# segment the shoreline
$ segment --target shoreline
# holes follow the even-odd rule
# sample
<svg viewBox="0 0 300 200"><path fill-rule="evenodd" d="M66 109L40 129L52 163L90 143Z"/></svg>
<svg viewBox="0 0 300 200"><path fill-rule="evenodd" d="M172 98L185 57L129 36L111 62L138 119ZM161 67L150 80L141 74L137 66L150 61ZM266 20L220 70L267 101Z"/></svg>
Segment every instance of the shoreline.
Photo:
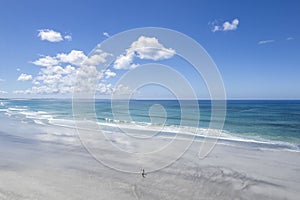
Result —
<svg viewBox="0 0 300 200"><path fill-rule="evenodd" d="M253 137L242 135L235 134L222 130L220 136L216 137L206 136L205 134L208 130L208 128L183 127L173 126L165 126L162 130L160 126L150 125L146 126L140 125L133 123L126 124L122 123L118 124L119 123L96 122L101 128L98 130L103 131L107 131L117 133L121 130L127 130L133 134L135 132L142 135L147 136L147 131L152 132L159 132L156 136L162 139L168 139L176 137L176 140L188 140L201 141L205 138L209 138L213 139L217 138L217 142L220 144L236 146L247 146L251 148L255 148L278 151L283 151L300 152L300 144L286 141L274 140L262 138ZM30 128L36 129L34 135L39 135L39 130L41 133L43 128L58 129L62 128L65 129L79 129L87 131L95 131L91 129L80 128L76 128L75 122L70 119L45 119L27 118L33 122L28 122L18 119L0 115L0 120L5 121L5 122L1 124L2 128L7 128L7 123L15 123L15 126L32 127ZM69 134L69 136L78 137L77 133L75 134ZM88 121L78 121L78 123L84 123ZM14 130L9 128L10 132L15 132ZM43 120L47 120L49 122L44 122ZM59 137L59 133L55 136ZM196 134L192 131L197 131Z"/></svg>
<svg viewBox="0 0 300 200"><path fill-rule="evenodd" d="M277 104L276 101L266 103L263 101L252 101L250 102L243 100L232 103L228 102L228 112L227 119L222 132L219 138L223 141L228 140L262 144L265 143L269 146L280 147L287 149L296 150L300 149L300 140L298 132L299 126L298 120L299 108L291 109L293 104L300 105L298 101L284 101L288 104L283 103ZM59 100L51 99L52 100L21 101L17 102L12 100L0 101L0 116L24 121L24 122L33 123L40 125L61 125L64 127L74 127L71 102L67 103ZM133 130L138 129L144 132L145 129L152 131L161 129L148 121L144 115L149 105L161 101L136 104L136 108L132 110L133 117L131 121L120 121L112 119L111 114L110 105L108 101L103 100L96 105L98 110L97 115L98 124L101 126L111 126L113 129L117 124L122 128L127 128ZM186 135L195 136L200 139L204 136L208 126L207 120L209 120L209 104L199 105L202 110L203 122L200 118L201 125L196 132L194 128L189 126L188 124L184 127L177 124L181 119L176 115L180 114L178 105L168 105L164 103L165 109L176 109L174 110L169 110L171 115L170 119L172 123L167 123L160 135L168 137L178 133L179 138L191 137ZM143 113L140 118L139 112ZM281 108L289 108L286 110Z"/></svg>

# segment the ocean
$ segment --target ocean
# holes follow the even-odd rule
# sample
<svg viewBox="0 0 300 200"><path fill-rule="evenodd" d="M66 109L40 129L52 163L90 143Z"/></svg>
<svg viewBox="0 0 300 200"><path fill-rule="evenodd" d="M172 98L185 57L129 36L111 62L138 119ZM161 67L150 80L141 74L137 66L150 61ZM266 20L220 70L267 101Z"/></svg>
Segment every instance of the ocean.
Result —
<svg viewBox="0 0 300 200"><path fill-rule="evenodd" d="M272 147L297 151L300 149L300 100L228 100L224 127L220 137L220 141L226 141L250 143L259 145L264 144ZM140 130L144 128L145 130L161 126L163 123L168 129L164 133L160 133L159 136L165 137L174 135L179 126L188 133L190 126L198 125L199 130L204 130L208 128L211 120L211 102L208 100L199 100L199 121L195 124L196 115L194 106L185 106L186 119L181 118L182 111L179 102L175 100L131 100L129 106L129 110L121 106L112 113L111 100L95 100L95 106L96 116L100 127L110 127L117 124L130 127L132 129L136 128ZM9 127L11 122L22 122L19 124L29 124L32 126L56 126L75 127L73 120L72 100L60 99L0 99L0 112L1 132L17 130L21 127ZM149 109L154 105L161 105L166 110L149 118ZM116 113L119 116L130 114L130 121L126 118L115 117ZM184 125L181 124L182 120L186 121ZM182 134L183 138L189 134ZM204 137L199 133L199 138Z"/></svg>

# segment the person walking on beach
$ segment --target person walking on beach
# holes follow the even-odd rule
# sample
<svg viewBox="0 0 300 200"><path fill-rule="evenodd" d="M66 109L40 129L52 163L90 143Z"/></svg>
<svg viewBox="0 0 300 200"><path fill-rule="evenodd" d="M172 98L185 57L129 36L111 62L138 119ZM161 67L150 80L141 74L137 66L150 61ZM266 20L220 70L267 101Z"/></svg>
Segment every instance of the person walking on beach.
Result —
<svg viewBox="0 0 300 200"><path fill-rule="evenodd" d="M142 177L145 178L146 176L145 170L143 168L142 173Z"/></svg>

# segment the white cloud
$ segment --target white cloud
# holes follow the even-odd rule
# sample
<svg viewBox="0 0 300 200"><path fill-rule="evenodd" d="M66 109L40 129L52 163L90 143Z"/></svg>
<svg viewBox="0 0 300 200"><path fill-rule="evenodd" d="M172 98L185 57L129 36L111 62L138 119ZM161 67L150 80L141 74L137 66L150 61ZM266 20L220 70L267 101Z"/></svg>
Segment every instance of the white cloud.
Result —
<svg viewBox="0 0 300 200"><path fill-rule="evenodd" d="M97 70L97 65L107 62L107 57L112 55L111 54L104 52L100 49L94 51L94 54L88 58L82 51L73 50L68 53L59 53L52 57L50 56L45 56L33 62L33 64L38 65L42 67L36 77L29 76L25 78L26 74L20 76L19 79L22 80L32 80L32 83L34 86L26 90L18 90L13 92L16 94L63 94L72 93L76 87L77 90L85 92L95 91L96 90L99 92L103 91L106 93L114 91L112 87L108 85L104 91L103 85L101 88L97 86L101 79L106 80L112 77L116 76L116 73L108 69L100 71Z"/></svg>
<svg viewBox="0 0 300 200"><path fill-rule="evenodd" d="M289 37L285 39L289 41L290 40L294 40L294 38L293 37Z"/></svg>
<svg viewBox="0 0 300 200"><path fill-rule="evenodd" d="M97 91L102 94L111 95L113 94L114 96L114 98L121 98L134 93L134 91L127 86L120 84L114 87L112 84L108 84L100 83L98 86Z"/></svg>
<svg viewBox="0 0 300 200"><path fill-rule="evenodd" d="M103 32L103 35L106 37L110 37L109 33L105 32Z"/></svg>
<svg viewBox="0 0 300 200"><path fill-rule="evenodd" d="M233 19L232 22L228 21L226 21L222 24L221 25L216 21L212 22L214 23L208 23L212 25L212 32L221 31L229 31L236 30L239 24L239 20L236 18L237 19Z"/></svg>
<svg viewBox="0 0 300 200"><path fill-rule="evenodd" d="M36 87L35 86L30 89L24 90L17 90L12 93L17 94L28 94L26 95L31 94L52 94L60 92L55 88L51 88L46 86Z"/></svg>
<svg viewBox="0 0 300 200"><path fill-rule="evenodd" d="M34 80L31 82L35 85L40 85L42 83L36 80Z"/></svg>
<svg viewBox="0 0 300 200"><path fill-rule="evenodd" d="M221 31L221 29L222 31L221 26L214 26L212 30L212 32Z"/></svg>
<svg viewBox="0 0 300 200"><path fill-rule="evenodd" d="M57 54L57 55L52 57L50 56L46 56L42 57L37 60L32 62L34 64L38 66L48 67L57 65L61 63L69 63L75 65L80 66L87 57L82 51L74 50L71 51L71 52L67 54L63 53Z"/></svg>
<svg viewBox="0 0 300 200"><path fill-rule="evenodd" d="M92 55L84 61L83 65L88 66L96 66L100 64L100 63L104 63L108 60L105 59L109 56L112 56L112 54L100 51L97 52L93 55Z"/></svg>
<svg viewBox="0 0 300 200"><path fill-rule="evenodd" d="M32 80L32 75L29 75L22 73L18 78L17 80L20 81L28 81Z"/></svg>
<svg viewBox="0 0 300 200"><path fill-rule="evenodd" d="M0 94L8 94L8 92L6 91L0 90Z"/></svg>
<svg viewBox="0 0 300 200"><path fill-rule="evenodd" d="M59 62L56 57L45 56L45 57L40 58L37 60L33 62L32 63L39 66L47 67L55 65L57 65Z"/></svg>
<svg viewBox="0 0 300 200"><path fill-rule="evenodd" d="M116 75L116 73L111 71L109 68L108 70L107 70L104 72L106 80L107 79L108 79L112 77L115 77Z"/></svg>
<svg viewBox="0 0 300 200"><path fill-rule="evenodd" d="M168 59L172 57L175 53L176 52L172 49L168 49L166 48L161 44L160 44L157 38L153 37L152 38L150 37L141 36L138 40L132 43L131 48L130 50L136 52L138 57L141 59L150 59L155 61L159 60Z"/></svg>
<svg viewBox="0 0 300 200"><path fill-rule="evenodd" d="M63 41L63 37L62 37L61 33L57 32L53 30L47 29L42 29L37 31L39 32L38 34L38 38L39 36L41 40L45 40L51 42L58 42Z"/></svg>
<svg viewBox="0 0 300 200"><path fill-rule="evenodd" d="M41 40L45 40L51 42L60 42L64 40L70 41L72 40L72 36L70 34L66 35L63 36L61 33L50 29L40 29L42 30L38 30L38 36Z"/></svg>
<svg viewBox="0 0 300 200"><path fill-rule="evenodd" d="M114 68L117 69L130 69L134 68L138 66L138 64L136 64L132 63L135 57L137 57L141 59L147 59L156 61L159 60L168 59L174 56L175 52L173 49L164 47L161 43L159 43L158 39L154 37L150 37L140 36L137 41L133 42L130 47L126 50L125 54L119 56L116 60L114 64Z"/></svg>
<svg viewBox="0 0 300 200"><path fill-rule="evenodd" d="M136 92L134 91L130 88L127 86L120 84L118 85L115 87L114 86L112 93L113 91L114 98L122 98L132 94L132 95Z"/></svg>
<svg viewBox="0 0 300 200"><path fill-rule="evenodd" d="M16 90L12 92L15 94L25 94L25 91L23 90Z"/></svg>
<svg viewBox="0 0 300 200"><path fill-rule="evenodd" d="M112 54L105 52L104 53L101 49L100 50L101 46L98 46L96 50L92 52L95 53L85 60L78 71L77 76L76 88L75 88L77 92L82 92L89 93L99 89L96 84L102 79L106 77L109 78L114 75L111 71L111 74L107 69L107 73L105 75L105 70L98 71L96 67L100 64L105 64L107 61L107 57L112 56Z"/></svg>
<svg viewBox="0 0 300 200"><path fill-rule="evenodd" d="M16 69L18 72L22 70L19 68Z"/></svg>
<svg viewBox="0 0 300 200"><path fill-rule="evenodd" d="M72 40L72 36L70 35L65 35L64 38L65 40L70 41Z"/></svg>
<svg viewBox="0 0 300 200"><path fill-rule="evenodd" d="M109 84L100 83L98 86L97 91L102 94L111 94L113 90L112 86L113 85Z"/></svg>
<svg viewBox="0 0 300 200"><path fill-rule="evenodd" d="M0 82L4 82L6 80L1 78L0 77Z"/></svg>
<svg viewBox="0 0 300 200"><path fill-rule="evenodd" d="M259 41L258 44L260 45L270 43L276 42L273 40L261 40L263 41Z"/></svg>
<svg viewBox="0 0 300 200"><path fill-rule="evenodd" d="M223 30L226 31L232 30L236 30L239 23L239 20L237 19L235 19L231 22L233 23L227 22L229 21L224 22L223 26Z"/></svg>
<svg viewBox="0 0 300 200"><path fill-rule="evenodd" d="M61 94L72 93L75 82L77 73L77 69L76 68L71 66L72 65L67 65L66 67L58 66L51 66L44 68L41 69L38 76L33 79L32 83L36 85L38 85L26 90L19 90L13 92L16 94L48 94L59 93Z"/></svg>
<svg viewBox="0 0 300 200"><path fill-rule="evenodd" d="M126 54L118 56L118 57L114 63L114 68L117 69L132 69L136 67L137 65L132 63L134 58L134 52L127 52Z"/></svg>
<svg viewBox="0 0 300 200"><path fill-rule="evenodd" d="M68 54L63 54L65 53L57 54L55 60L56 58L59 62L64 63L68 63L73 64L77 66L80 66L87 57L82 51L74 50L73 50Z"/></svg>

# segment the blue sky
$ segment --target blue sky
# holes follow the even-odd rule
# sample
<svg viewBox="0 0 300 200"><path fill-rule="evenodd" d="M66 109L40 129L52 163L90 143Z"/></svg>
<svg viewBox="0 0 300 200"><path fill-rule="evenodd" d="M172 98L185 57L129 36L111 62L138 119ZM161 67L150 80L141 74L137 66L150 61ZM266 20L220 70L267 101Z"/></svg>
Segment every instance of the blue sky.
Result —
<svg viewBox="0 0 300 200"><path fill-rule="evenodd" d="M42 68L32 63L45 56L67 55L73 50L80 51L87 55L96 45L110 36L129 29L143 27L162 27L172 29L183 33L191 37L203 46L218 66L224 82L228 99L300 99L300 26L300 2L296 0L252 1L213 1L160 1L156 0L148 1L51 1L29 1L1 0L0 5L0 51L1 55L0 70L0 97L52 97L58 94L16 94L16 91L23 91L34 86L33 82L40 72ZM45 41L38 34L51 30L61 34L58 42ZM23 79L19 77L24 74Z"/></svg>

